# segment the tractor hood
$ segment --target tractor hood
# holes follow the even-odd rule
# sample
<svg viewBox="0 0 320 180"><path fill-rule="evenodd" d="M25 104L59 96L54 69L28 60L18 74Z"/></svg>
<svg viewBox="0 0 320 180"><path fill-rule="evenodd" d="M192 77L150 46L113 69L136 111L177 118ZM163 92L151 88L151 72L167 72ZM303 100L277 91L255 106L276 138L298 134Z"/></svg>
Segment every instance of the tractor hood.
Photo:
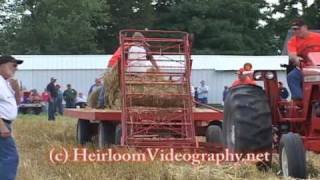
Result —
<svg viewBox="0 0 320 180"><path fill-rule="evenodd" d="M304 81L307 82L316 82L320 81L320 66L309 66L311 67L306 67L303 69Z"/></svg>
<svg viewBox="0 0 320 180"><path fill-rule="evenodd" d="M310 62L311 61L314 66L320 66L320 52L311 52L308 54L308 58Z"/></svg>
<svg viewBox="0 0 320 180"><path fill-rule="evenodd" d="M303 68L304 80L306 82L316 82L320 81L320 52L312 52L308 54L308 58L310 63L307 63L310 65Z"/></svg>

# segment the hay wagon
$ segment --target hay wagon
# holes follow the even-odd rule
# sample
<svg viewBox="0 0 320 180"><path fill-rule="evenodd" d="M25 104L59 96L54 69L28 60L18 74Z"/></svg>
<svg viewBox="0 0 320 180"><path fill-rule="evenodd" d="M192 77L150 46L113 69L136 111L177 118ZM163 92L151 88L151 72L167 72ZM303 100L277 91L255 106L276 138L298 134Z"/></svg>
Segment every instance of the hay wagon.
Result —
<svg viewBox="0 0 320 180"><path fill-rule="evenodd" d="M112 68L111 73L105 76L105 83L106 101L108 104L106 109L67 109L64 114L78 119L77 130L77 139L80 144L84 144L96 137L100 148L113 144L134 147L190 148L197 148L207 144L218 144L222 143L222 131L221 131L223 115L223 111L207 106L200 108L195 108L192 95L190 79L192 62L191 58L192 38L189 33L178 31L140 30L124 30L119 33L120 41L120 54L118 62ZM119 110L113 109L115 102L119 102ZM198 136L205 136L207 140L204 140Z"/></svg>

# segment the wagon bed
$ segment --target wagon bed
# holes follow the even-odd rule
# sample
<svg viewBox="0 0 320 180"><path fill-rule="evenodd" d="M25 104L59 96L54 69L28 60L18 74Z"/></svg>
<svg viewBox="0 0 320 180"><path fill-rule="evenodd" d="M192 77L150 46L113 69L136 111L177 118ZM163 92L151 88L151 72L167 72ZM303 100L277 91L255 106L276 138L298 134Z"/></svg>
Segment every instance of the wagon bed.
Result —
<svg viewBox="0 0 320 180"><path fill-rule="evenodd" d="M121 110L102 109L98 109L87 108L83 109L65 109L64 114L65 115L73 118L82 119L92 120L107 121L121 121ZM213 108L212 109L206 108L193 108L193 120L199 122L203 121L204 122L208 122L214 120L222 120L223 118L223 113L221 110Z"/></svg>

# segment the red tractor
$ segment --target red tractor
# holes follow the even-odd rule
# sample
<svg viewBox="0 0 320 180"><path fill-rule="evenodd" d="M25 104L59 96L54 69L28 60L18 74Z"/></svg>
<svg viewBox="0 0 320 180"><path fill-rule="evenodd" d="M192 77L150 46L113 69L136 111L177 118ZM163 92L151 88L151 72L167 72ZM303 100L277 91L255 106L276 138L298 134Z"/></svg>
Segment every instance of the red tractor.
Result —
<svg viewBox="0 0 320 180"><path fill-rule="evenodd" d="M303 74L303 100L299 101L289 101L280 99L280 91L278 85L277 72L268 70L258 70L253 72L253 79L256 81L262 81L264 87L246 84L242 84L232 87L226 99L224 110L224 121L223 130L226 147L235 152L278 152L280 161L281 170L284 176L291 176L297 178L307 178L306 159L306 150L320 153L320 52L311 52L310 47L305 49L304 60L300 62L300 67Z"/></svg>

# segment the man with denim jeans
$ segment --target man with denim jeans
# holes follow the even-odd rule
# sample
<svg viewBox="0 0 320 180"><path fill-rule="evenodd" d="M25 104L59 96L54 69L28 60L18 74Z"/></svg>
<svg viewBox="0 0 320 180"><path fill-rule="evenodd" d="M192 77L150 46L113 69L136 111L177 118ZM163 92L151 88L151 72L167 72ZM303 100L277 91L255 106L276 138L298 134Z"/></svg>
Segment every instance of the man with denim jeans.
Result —
<svg viewBox="0 0 320 180"><path fill-rule="evenodd" d="M303 97L302 82L303 84L303 76L299 66L300 65L300 61L304 58L305 54L302 54L306 52L304 52L307 48L316 47L320 48L320 34L312 32L309 31L307 26L302 19L296 19L292 22L291 27L291 28L294 34L294 36L289 39L287 47L288 47L288 53L290 60L289 64L295 65L296 67L291 70L288 74L287 77L287 81L291 94L292 100L301 100ZM314 51L319 51L319 49L309 49L307 50Z"/></svg>
<svg viewBox="0 0 320 180"><path fill-rule="evenodd" d="M23 61L15 59L11 56L0 56L0 90L1 88L0 97L0 180L14 180L16 177L18 166L19 161L19 157L15 142L12 136L11 131L11 126L12 122L16 119L18 110L17 103L18 105L19 101L16 96L19 92L19 86L16 80L12 79L17 69L17 65L22 63Z"/></svg>
<svg viewBox="0 0 320 180"><path fill-rule="evenodd" d="M56 104L58 94L56 86L55 87L56 80L55 78L51 78L50 82L47 86L47 90L49 94L48 109L48 119L49 121L53 121L55 120Z"/></svg>

